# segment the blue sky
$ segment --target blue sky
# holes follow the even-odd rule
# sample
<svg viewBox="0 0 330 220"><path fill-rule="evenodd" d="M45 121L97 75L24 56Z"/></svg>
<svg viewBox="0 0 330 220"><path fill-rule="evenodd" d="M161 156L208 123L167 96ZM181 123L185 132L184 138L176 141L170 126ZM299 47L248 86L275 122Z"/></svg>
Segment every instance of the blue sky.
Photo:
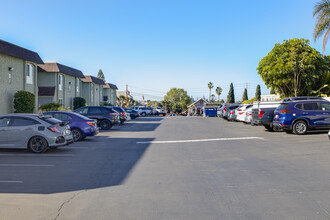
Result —
<svg viewBox="0 0 330 220"><path fill-rule="evenodd" d="M221 98L226 99L229 85L233 81L237 100L242 98L243 90L247 85L250 98L254 96L256 85L261 84L262 92L267 95L268 91L256 71L259 61L278 43L290 38L305 38L310 40L312 46L321 52L322 38L315 44L312 39L312 35L315 22L312 13L315 1L305 0L278 0L274 1L252 0L248 1L198 0L152 0L64 1L22 1L13 0L9 1L1 1L0 25L1 29L0 38L38 52L44 61L55 61L82 70L85 75L96 75L100 67L105 74L107 81L118 85L119 89L123 90L126 83L137 100L142 99L142 94L149 99L159 99L172 87L184 88L195 97L209 96L207 85L210 81L224 89ZM324 53L328 54L329 49Z"/></svg>

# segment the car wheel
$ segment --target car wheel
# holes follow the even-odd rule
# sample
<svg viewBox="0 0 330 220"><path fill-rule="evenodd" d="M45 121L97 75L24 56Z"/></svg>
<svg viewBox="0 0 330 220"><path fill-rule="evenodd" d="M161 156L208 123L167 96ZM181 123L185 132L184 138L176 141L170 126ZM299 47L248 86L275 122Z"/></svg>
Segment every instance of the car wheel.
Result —
<svg viewBox="0 0 330 220"><path fill-rule="evenodd" d="M306 133L308 128L307 124L305 123L307 122L302 121L298 121L294 123L293 128L293 132L298 135L302 135Z"/></svg>
<svg viewBox="0 0 330 220"><path fill-rule="evenodd" d="M120 120L120 124L123 124L125 120Z"/></svg>
<svg viewBox="0 0 330 220"><path fill-rule="evenodd" d="M111 122L109 120L103 119L105 120L101 120L100 125L101 129L105 130L109 130L112 126Z"/></svg>
<svg viewBox="0 0 330 220"><path fill-rule="evenodd" d="M76 142L82 140L82 136L83 137L81 130L80 132L80 129L74 128L73 130L72 128L72 132L71 130L74 142Z"/></svg>
<svg viewBox="0 0 330 220"><path fill-rule="evenodd" d="M280 132L284 130L282 129L278 126L274 126L272 127L274 132Z"/></svg>
<svg viewBox="0 0 330 220"><path fill-rule="evenodd" d="M46 139L40 136L35 136L31 138L28 143L28 147L32 152L37 153L41 153L45 152L48 148L48 143Z"/></svg>
<svg viewBox="0 0 330 220"><path fill-rule="evenodd" d="M265 128L269 131L273 131L273 129L268 125L264 125Z"/></svg>
<svg viewBox="0 0 330 220"><path fill-rule="evenodd" d="M140 114L142 115L140 116L145 117L146 115L146 113L144 112Z"/></svg>

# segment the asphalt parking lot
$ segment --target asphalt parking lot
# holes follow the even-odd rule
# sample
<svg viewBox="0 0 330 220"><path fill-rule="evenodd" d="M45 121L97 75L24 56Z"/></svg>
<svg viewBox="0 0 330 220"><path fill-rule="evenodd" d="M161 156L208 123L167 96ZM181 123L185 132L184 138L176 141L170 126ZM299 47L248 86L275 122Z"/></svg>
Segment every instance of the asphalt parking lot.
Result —
<svg viewBox="0 0 330 220"><path fill-rule="evenodd" d="M184 117L145 117L131 121L106 132L102 132L97 136L69 146L50 151L44 154L34 154L24 150L14 150L0 149L0 207L1 219L329 219L330 203L330 143L326 132L315 132L301 136L266 131L263 127L254 127L240 123L228 122L218 118Z"/></svg>

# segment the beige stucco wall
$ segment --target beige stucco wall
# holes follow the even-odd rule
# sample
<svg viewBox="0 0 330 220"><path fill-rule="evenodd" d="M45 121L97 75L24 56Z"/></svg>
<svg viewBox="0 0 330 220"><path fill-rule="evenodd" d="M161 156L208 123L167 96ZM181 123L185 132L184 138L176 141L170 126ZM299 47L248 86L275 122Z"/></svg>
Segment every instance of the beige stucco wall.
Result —
<svg viewBox="0 0 330 220"><path fill-rule="evenodd" d="M0 98L1 102L0 109L0 115L11 113L15 112L13 106L14 94L18 91L27 91L33 93L35 96L35 107L34 111L37 112L38 101L37 74L37 64L27 61L9 56L0 53ZM27 64L33 64L34 68L32 84L27 84L26 81L27 68ZM13 67L13 71L9 71L9 67Z"/></svg>

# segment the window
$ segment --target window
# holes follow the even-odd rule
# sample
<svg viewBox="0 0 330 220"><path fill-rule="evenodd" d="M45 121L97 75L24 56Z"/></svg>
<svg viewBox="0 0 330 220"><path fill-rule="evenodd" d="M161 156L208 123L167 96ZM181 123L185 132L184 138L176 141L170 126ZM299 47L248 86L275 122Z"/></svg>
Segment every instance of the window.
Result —
<svg viewBox="0 0 330 220"><path fill-rule="evenodd" d="M26 81L27 84L33 84L34 66L33 64L27 64L27 68Z"/></svg>
<svg viewBox="0 0 330 220"><path fill-rule="evenodd" d="M102 112L100 108L94 107L90 107L88 111L89 114L102 114Z"/></svg>
<svg viewBox="0 0 330 220"><path fill-rule="evenodd" d="M11 120L11 118L0 118L0 127L5 127L9 126L9 124Z"/></svg>
<svg viewBox="0 0 330 220"><path fill-rule="evenodd" d="M79 82L80 84L79 78L76 78L76 90L78 94L79 92Z"/></svg>
<svg viewBox="0 0 330 220"><path fill-rule="evenodd" d="M91 85L91 101L93 104L94 92L94 87L92 83Z"/></svg>
<svg viewBox="0 0 330 220"><path fill-rule="evenodd" d="M12 126L29 126L33 125L40 124L40 123L32 119L26 118L15 117L14 119L13 117L13 121L11 125Z"/></svg>
<svg viewBox="0 0 330 220"><path fill-rule="evenodd" d="M88 108L81 108L75 111L78 113L81 114L87 114L88 112Z"/></svg>
<svg viewBox="0 0 330 220"><path fill-rule="evenodd" d="M40 117L38 118L52 125L55 125L60 123L62 122L58 120L58 119L46 117Z"/></svg>
<svg viewBox="0 0 330 220"><path fill-rule="evenodd" d="M322 111L330 111L330 103L321 103L321 107Z"/></svg>
<svg viewBox="0 0 330 220"><path fill-rule="evenodd" d="M72 117L67 114L61 113L55 113L54 115L54 119L55 118L62 121L67 121L72 120Z"/></svg>
<svg viewBox="0 0 330 220"><path fill-rule="evenodd" d="M63 105L63 99L61 98L59 98L59 104Z"/></svg>
<svg viewBox="0 0 330 220"><path fill-rule="evenodd" d="M317 103L304 103L304 110L319 110L318 105Z"/></svg>
<svg viewBox="0 0 330 220"><path fill-rule="evenodd" d="M297 109L303 109L302 104L296 104L295 107Z"/></svg>
<svg viewBox="0 0 330 220"><path fill-rule="evenodd" d="M62 91L63 89L63 76L62 75L58 75L58 81L59 91Z"/></svg>

